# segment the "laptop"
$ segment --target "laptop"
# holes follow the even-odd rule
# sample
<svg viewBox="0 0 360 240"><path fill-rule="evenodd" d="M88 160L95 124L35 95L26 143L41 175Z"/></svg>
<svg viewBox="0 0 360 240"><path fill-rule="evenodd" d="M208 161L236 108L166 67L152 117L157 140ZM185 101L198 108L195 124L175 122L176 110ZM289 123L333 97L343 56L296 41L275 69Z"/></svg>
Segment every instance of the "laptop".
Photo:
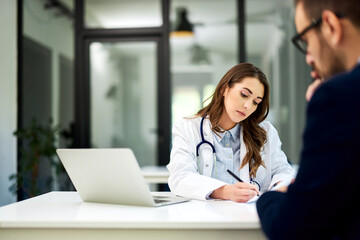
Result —
<svg viewBox="0 0 360 240"><path fill-rule="evenodd" d="M95 148L93 149L57 149L56 151L63 165L80 197L84 202L107 203L114 204L131 205L155 207L185 202L191 199L174 196L153 196L150 191L149 187L144 178L134 154L132 150L128 148L119 148L107 149Z"/></svg>

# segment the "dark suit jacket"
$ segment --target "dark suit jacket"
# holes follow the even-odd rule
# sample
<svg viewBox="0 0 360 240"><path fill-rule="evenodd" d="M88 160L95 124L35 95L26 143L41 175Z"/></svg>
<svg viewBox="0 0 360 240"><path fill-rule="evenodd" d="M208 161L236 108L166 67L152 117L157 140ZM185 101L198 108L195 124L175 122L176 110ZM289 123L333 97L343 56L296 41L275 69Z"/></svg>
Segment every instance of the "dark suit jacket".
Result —
<svg viewBox="0 0 360 240"><path fill-rule="evenodd" d="M287 194L273 191L264 194L257 200L257 209L263 230L268 238L277 240L286 239L360 239L360 64L350 72L335 76L317 89L310 102L307 109L307 120L303 140L303 146L298 174L294 183L289 186Z"/></svg>

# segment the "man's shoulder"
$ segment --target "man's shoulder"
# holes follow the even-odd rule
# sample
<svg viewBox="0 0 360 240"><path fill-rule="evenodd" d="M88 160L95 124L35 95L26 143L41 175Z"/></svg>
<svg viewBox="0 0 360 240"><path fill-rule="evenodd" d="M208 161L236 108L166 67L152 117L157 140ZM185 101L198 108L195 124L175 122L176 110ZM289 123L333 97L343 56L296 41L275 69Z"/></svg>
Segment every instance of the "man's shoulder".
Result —
<svg viewBox="0 0 360 240"><path fill-rule="evenodd" d="M343 73L336 75L320 86L316 91L312 99L311 100L309 105L311 105L316 102L316 103L326 101L336 101L339 103L345 101L349 103L354 102L360 102L360 99L357 97L360 93L360 65L359 65L350 72Z"/></svg>
<svg viewBox="0 0 360 240"><path fill-rule="evenodd" d="M323 141L327 141L327 138L332 138L331 134L335 132L338 134L343 133L346 135L353 134L359 130L358 123L360 116L360 98L358 97L360 93L360 67L352 71L335 76L322 85L317 89L310 102L307 109L307 118L306 133L303 137L309 136L314 137L314 135L323 136ZM311 129L311 131L307 131L307 129ZM352 129L350 130L344 130L346 129Z"/></svg>
<svg viewBox="0 0 360 240"><path fill-rule="evenodd" d="M343 73L336 75L329 80L329 81L324 84L324 88L325 87L329 88L326 90L335 89L333 88L346 90L352 92L354 91L359 92L360 92L360 88L356 87L360 85L360 65L357 65L354 69L348 72Z"/></svg>

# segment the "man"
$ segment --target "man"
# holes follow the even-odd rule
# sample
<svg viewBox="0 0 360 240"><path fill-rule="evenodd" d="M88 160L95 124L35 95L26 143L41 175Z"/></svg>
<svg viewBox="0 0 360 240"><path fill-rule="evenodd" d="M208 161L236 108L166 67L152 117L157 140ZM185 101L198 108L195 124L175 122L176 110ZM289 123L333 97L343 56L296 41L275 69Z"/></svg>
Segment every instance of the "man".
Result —
<svg viewBox="0 0 360 240"><path fill-rule="evenodd" d="M263 194L257 201L258 214L265 234L271 239L360 239L360 64L360 0L296 0L295 22L298 33L293 39L294 44L306 55L306 63L313 67L311 77L324 80L318 80L308 89L307 98L311 98L307 111L307 121L303 139L303 146L298 173L295 182L281 191L273 191Z"/></svg>

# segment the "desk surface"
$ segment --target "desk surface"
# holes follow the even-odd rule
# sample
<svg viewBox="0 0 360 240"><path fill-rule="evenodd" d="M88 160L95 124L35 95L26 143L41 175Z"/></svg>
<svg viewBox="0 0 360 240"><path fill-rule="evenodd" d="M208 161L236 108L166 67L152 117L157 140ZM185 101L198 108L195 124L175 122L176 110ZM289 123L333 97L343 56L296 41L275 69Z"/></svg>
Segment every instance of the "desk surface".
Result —
<svg viewBox="0 0 360 240"><path fill-rule="evenodd" d="M149 183L166 183L168 182L169 172L165 166L142 166L141 169L144 177L148 184Z"/></svg>
<svg viewBox="0 0 360 240"><path fill-rule="evenodd" d="M189 202L154 208L93 203L86 203L81 200L76 192L51 192L46 194L6 206L0 208L0 228L45 228L127 228L156 229L160 228L177 229L260 229L259 221L254 203L250 204L241 204L228 201L202 201L192 200Z"/></svg>

